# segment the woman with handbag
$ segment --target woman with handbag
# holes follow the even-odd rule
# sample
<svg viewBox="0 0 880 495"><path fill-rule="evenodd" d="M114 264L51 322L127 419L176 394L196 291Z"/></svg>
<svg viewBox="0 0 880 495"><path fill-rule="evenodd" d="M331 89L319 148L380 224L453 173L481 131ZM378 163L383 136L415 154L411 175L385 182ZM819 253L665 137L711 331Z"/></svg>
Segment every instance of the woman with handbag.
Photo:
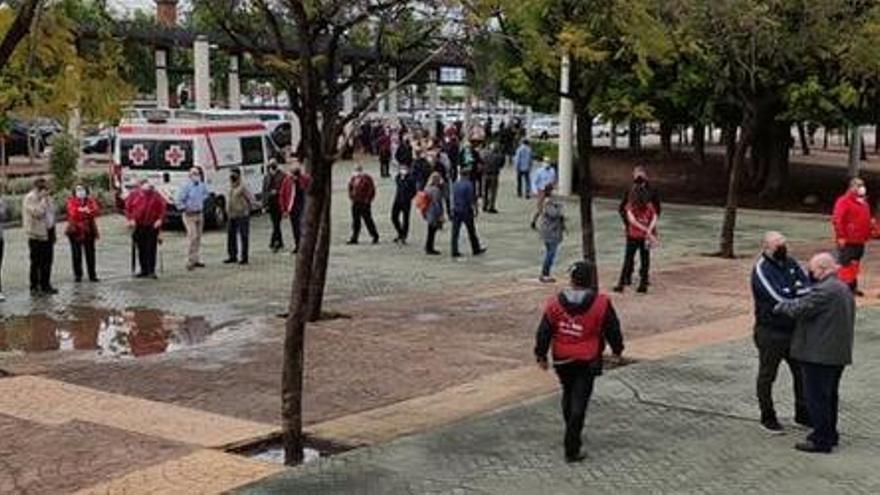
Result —
<svg viewBox="0 0 880 495"><path fill-rule="evenodd" d="M89 281L99 282L96 271L95 243L99 236L96 219L100 212L100 208L96 200L90 196L88 188L83 183L79 183L75 186L73 194L67 201L67 213L68 221L66 234L70 242L74 275L76 282L81 282L83 277L82 262L83 255L85 255Z"/></svg>
<svg viewBox="0 0 880 495"><path fill-rule="evenodd" d="M441 176L438 172L433 172L429 178L428 185L424 191L419 194L427 195L426 208L419 208L422 212L425 219L428 224L428 230L425 248L426 255L440 255L441 253L435 249L435 241L436 233L441 230L444 220L444 203L445 199L443 191L443 180Z"/></svg>

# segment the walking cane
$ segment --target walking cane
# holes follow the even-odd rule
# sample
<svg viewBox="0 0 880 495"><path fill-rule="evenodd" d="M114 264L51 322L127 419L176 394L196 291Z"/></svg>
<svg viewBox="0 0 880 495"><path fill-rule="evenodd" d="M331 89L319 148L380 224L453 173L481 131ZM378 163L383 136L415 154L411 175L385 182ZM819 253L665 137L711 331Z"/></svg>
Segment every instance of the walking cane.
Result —
<svg viewBox="0 0 880 495"><path fill-rule="evenodd" d="M134 240L134 237L132 235L131 240L131 256L130 260L131 264L131 273L134 275L136 272L136 244Z"/></svg>

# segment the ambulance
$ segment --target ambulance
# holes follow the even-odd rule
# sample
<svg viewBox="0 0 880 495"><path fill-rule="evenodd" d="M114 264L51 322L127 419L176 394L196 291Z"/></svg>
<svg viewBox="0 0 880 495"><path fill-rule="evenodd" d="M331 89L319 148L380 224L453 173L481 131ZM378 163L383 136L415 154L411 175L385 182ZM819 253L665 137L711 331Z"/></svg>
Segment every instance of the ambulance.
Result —
<svg viewBox="0 0 880 495"><path fill-rule="evenodd" d="M163 110L147 111L140 110L127 114L118 127L111 177L120 205L141 180L149 180L168 203L168 216L172 219L180 218L181 212L174 207L175 197L189 179L189 170L193 167L201 168L209 194L203 209L206 226L215 228L224 225L227 219L226 208L230 169L236 167L241 170L243 181L259 200L261 195L263 179L272 160L283 163L283 157L271 139L264 123L252 115L222 110L197 111L187 110Z"/></svg>

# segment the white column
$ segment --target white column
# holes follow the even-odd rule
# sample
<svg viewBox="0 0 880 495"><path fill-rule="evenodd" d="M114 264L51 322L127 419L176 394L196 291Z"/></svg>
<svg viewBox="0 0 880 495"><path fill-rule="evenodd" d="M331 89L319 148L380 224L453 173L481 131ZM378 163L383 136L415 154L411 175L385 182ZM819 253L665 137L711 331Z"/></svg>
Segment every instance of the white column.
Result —
<svg viewBox="0 0 880 495"><path fill-rule="evenodd" d="M526 138L530 138L530 134L533 118L533 112L531 106L526 107L526 120L524 124L525 125L524 132Z"/></svg>
<svg viewBox="0 0 880 495"><path fill-rule="evenodd" d="M469 77L465 87L465 96L464 119L463 125L464 139L466 140L470 140L473 110L472 93Z"/></svg>
<svg viewBox="0 0 880 495"><path fill-rule="evenodd" d="M167 108L170 106L169 93L169 86L167 68L168 51L162 47L155 50L155 71L156 93L156 103L159 108Z"/></svg>
<svg viewBox="0 0 880 495"><path fill-rule="evenodd" d="M343 98L343 114L350 115L354 110L355 103L354 98L354 86L350 86L344 91ZM353 73L352 65L345 65L343 68L343 84L347 84L352 77Z"/></svg>
<svg viewBox="0 0 880 495"><path fill-rule="evenodd" d="M574 107L573 102L569 95L570 83L570 57L566 54L562 59L560 89L561 94L560 105L560 132L558 158L558 178L557 193L562 196L571 195L572 189L573 135Z"/></svg>
<svg viewBox="0 0 880 495"><path fill-rule="evenodd" d="M431 71L431 81L429 84L429 125L430 135L435 138L440 138L436 134L436 122L438 119L439 93L438 81L439 75L439 71Z"/></svg>
<svg viewBox="0 0 880 495"><path fill-rule="evenodd" d="M210 108L210 83L211 79L210 72L210 49L208 41L205 36L199 36L194 43L193 49L194 51L194 94L195 108L198 110L205 110Z"/></svg>
<svg viewBox="0 0 880 495"><path fill-rule="evenodd" d="M228 108L232 110L240 110L241 106L241 90L239 70L240 63L240 57L236 54L231 54L228 75Z"/></svg>
<svg viewBox="0 0 880 495"><path fill-rule="evenodd" d="M391 90L388 96L388 112L392 114L395 121L398 117L398 100L399 96L397 88L397 69L393 67L389 69L388 76L388 85Z"/></svg>

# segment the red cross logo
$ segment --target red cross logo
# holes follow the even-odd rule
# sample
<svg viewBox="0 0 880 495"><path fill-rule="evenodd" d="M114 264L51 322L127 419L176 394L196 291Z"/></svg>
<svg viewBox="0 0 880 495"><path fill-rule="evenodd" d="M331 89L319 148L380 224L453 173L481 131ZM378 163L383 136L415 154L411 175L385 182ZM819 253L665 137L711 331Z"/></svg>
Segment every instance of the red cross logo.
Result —
<svg viewBox="0 0 880 495"><path fill-rule="evenodd" d="M177 145L172 145L165 151L164 156L167 163L173 167L179 167L185 159L185 152Z"/></svg>
<svg viewBox="0 0 880 495"><path fill-rule="evenodd" d="M144 165L149 158L149 154L146 148L141 144L136 144L130 148L128 153L128 157L132 164L136 166L140 166Z"/></svg>

